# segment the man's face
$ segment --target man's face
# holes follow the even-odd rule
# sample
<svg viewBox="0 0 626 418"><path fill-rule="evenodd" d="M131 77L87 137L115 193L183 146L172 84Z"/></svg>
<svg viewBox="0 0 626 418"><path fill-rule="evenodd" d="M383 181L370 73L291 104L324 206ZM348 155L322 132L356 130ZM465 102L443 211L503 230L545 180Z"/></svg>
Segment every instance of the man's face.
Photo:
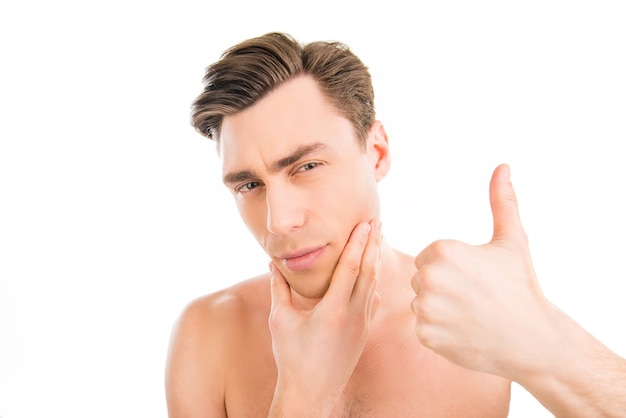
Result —
<svg viewBox="0 0 626 418"><path fill-rule="evenodd" d="M387 143L382 124L373 124L365 151L357 140L352 124L329 104L311 77L300 77L285 83L250 108L224 119L220 139L224 181L233 194L243 220L254 236L281 271L294 291L307 298L321 298L326 291L335 267L353 229L360 222L380 218L376 182L385 175L388 167Z"/></svg>

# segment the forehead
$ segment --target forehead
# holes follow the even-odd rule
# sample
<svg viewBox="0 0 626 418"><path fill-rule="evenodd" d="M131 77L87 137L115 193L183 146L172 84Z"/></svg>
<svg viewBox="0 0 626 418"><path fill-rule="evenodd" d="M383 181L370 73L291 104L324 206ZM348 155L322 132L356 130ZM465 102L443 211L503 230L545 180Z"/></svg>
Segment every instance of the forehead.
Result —
<svg viewBox="0 0 626 418"><path fill-rule="evenodd" d="M269 163L271 159L279 158L299 145L315 142L327 143L334 148L342 146L342 141L349 141L353 146L358 144L352 124L328 101L313 78L305 75L286 82L271 92L252 106L238 113L224 117L222 125L219 144L224 172L235 169L239 169L243 166L258 164L260 160Z"/></svg>

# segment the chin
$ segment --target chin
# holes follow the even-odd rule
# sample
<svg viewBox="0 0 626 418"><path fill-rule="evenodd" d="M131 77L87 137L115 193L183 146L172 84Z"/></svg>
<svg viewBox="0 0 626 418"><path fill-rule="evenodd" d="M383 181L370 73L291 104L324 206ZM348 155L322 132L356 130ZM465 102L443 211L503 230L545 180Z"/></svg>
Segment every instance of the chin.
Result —
<svg viewBox="0 0 626 418"><path fill-rule="evenodd" d="M324 297L330 285L331 278L331 274L327 273L323 273L318 270L313 271L293 273L295 272L285 272L283 273L292 290L299 295L307 299L320 299Z"/></svg>
<svg viewBox="0 0 626 418"><path fill-rule="evenodd" d="M323 289L303 289L303 290L292 288L292 289L302 297L306 299L313 300L318 300L322 299L325 295L328 289L328 285Z"/></svg>

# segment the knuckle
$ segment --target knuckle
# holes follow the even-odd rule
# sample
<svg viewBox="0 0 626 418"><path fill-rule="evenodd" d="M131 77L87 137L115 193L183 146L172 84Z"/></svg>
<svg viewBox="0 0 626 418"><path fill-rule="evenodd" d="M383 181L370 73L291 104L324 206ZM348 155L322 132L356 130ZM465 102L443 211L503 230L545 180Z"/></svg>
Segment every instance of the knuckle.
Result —
<svg viewBox="0 0 626 418"><path fill-rule="evenodd" d="M440 351L442 347L442 342L440 334L436 327L430 324L423 324L417 323L415 329L416 334L422 345L436 352Z"/></svg>
<svg viewBox="0 0 626 418"><path fill-rule="evenodd" d="M425 326L420 327L420 331L417 335L421 342L423 346L430 348L431 350L434 349L435 343L431 332L429 332L429 327Z"/></svg>
<svg viewBox="0 0 626 418"><path fill-rule="evenodd" d="M418 320L415 326L415 332L418 338L423 345L429 348L432 348L434 343L434 339L433 335L432 328L429 324L423 323Z"/></svg>
<svg viewBox="0 0 626 418"><path fill-rule="evenodd" d="M420 278L421 276L419 271L413 275L411 281L411 286L415 293L419 293L421 287L421 282Z"/></svg>
<svg viewBox="0 0 626 418"><path fill-rule="evenodd" d="M427 324L431 322L430 317L430 311L428 307L428 299L423 296L418 296L415 308L416 318L417 316L418 321L424 324Z"/></svg>
<svg viewBox="0 0 626 418"><path fill-rule="evenodd" d="M449 258L451 254L456 246L455 241L449 240L437 240L431 244L431 250L434 257L441 258Z"/></svg>
<svg viewBox="0 0 626 418"><path fill-rule="evenodd" d="M431 265L425 265L420 268L414 277L414 283L416 283L418 289L422 292L432 290L434 281L434 277L433 268Z"/></svg>
<svg viewBox="0 0 626 418"><path fill-rule="evenodd" d="M358 261L352 258L348 258L343 265L343 269L347 275L353 277L358 275L360 270L360 266Z"/></svg>
<svg viewBox="0 0 626 418"><path fill-rule="evenodd" d="M517 210L518 208L518 201L517 197L515 193L509 193L504 197L503 202L505 206L511 209Z"/></svg>
<svg viewBox="0 0 626 418"><path fill-rule="evenodd" d="M346 307L338 307L331 310L328 314L328 319L331 323L343 326L351 320L351 315Z"/></svg>
<svg viewBox="0 0 626 418"><path fill-rule="evenodd" d="M376 265L372 264L367 264L361 268L362 273L363 273L366 278L374 280L377 278L378 274L378 269Z"/></svg>

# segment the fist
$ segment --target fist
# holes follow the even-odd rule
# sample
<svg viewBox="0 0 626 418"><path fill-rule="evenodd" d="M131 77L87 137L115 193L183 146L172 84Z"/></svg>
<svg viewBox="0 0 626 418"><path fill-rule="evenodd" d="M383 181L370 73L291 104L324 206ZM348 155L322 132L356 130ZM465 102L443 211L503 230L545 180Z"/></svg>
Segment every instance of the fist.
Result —
<svg viewBox="0 0 626 418"><path fill-rule="evenodd" d="M516 198L509 176L509 166L500 164L494 171L490 185L490 198L494 227L492 239L489 243L477 246L449 240L436 241L422 251L415 259L416 271L411 283L416 295L412 303L412 309L416 317L416 334L423 344L449 360L465 368L511 378L535 356L541 356L535 350L539 345L532 342L542 334L537 332L538 326L547 315L548 304L539 287L532 264L526 235L521 225Z"/></svg>

